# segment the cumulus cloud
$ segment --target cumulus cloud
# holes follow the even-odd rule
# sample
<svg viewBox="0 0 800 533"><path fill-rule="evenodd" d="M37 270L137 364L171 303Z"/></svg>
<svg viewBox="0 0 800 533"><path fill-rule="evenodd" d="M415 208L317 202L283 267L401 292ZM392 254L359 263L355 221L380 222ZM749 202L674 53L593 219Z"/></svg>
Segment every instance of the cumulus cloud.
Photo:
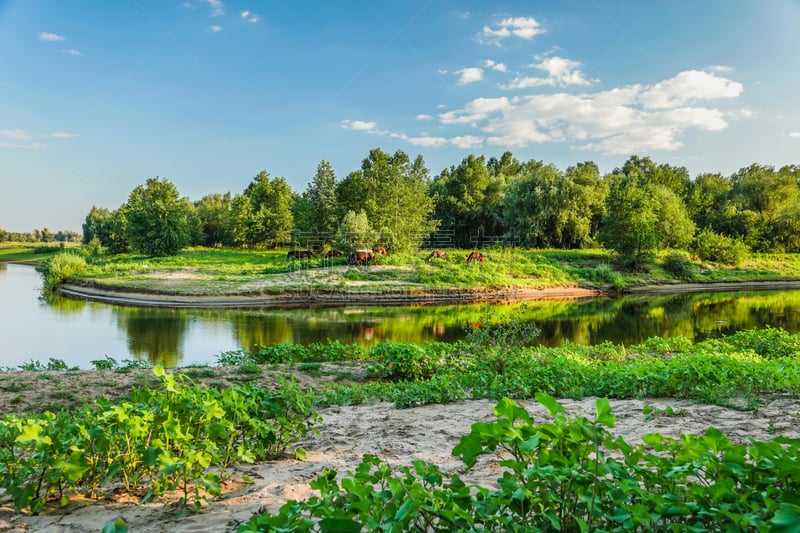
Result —
<svg viewBox="0 0 800 533"><path fill-rule="evenodd" d="M498 44L504 39L511 37L515 37L526 40L529 40L538 35L546 32L539 22L534 17L509 17L502 20L493 27L489 26L484 26L479 39L484 42Z"/></svg>
<svg viewBox="0 0 800 533"><path fill-rule="evenodd" d="M44 32L40 32L38 35L39 40L47 42L51 42L64 41L67 39L59 34Z"/></svg>
<svg viewBox="0 0 800 533"><path fill-rule="evenodd" d="M377 132L377 123L373 121L366 121L345 119L340 122L341 127L348 129L359 131L372 132Z"/></svg>
<svg viewBox="0 0 800 533"><path fill-rule="evenodd" d="M507 72L507 68L505 64L496 62L490 59L484 61L484 66L490 69L501 72Z"/></svg>
<svg viewBox="0 0 800 533"><path fill-rule="evenodd" d="M460 148L465 149L472 149L477 148L483 145L484 141L482 137L470 135L466 135L462 136L457 136L450 139L450 143Z"/></svg>
<svg viewBox="0 0 800 533"><path fill-rule="evenodd" d="M476 67L470 67L455 71L459 76L458 84L462 85L473 83L479 81L483 79L483 69Z"/></svg>
<svg viewBox="0 0 800 533"><path fill-rule="evenodd" d="M691 70L679 73L674 77L651 85L635 84L592 93L570 94L564 92L495 98L477 98L458 109L439 114L439 121L445 125L467 125L480 131L488 144L517 148L544 142L571 142L576 147L612 154L625 154L640 150L673 150L682 146L680 137L686 129L693 128L712 132L727 129L729 119L747 116L746 110L726 111L697 102L734 98L742 92L742 84L711 73ZM575 69L557 68L551 62L549 75L565 74ZM450 141L459 147L454 138ZM478 143L477 135L472 141Z"/></svg>
<svg viewBox="0 0 800 533"><path fill-rule="evenodd" d="M537 57L540 61L529 66L545 72L547 76L531 77L519 77L515 78L508 84L502 87L506 89L523 89L540 86L557 86L562 87L570 85L584 86L588 85L592 82L586 79L580 68L580 62L556 56L543 58Z"/></svg>
<svg viewBox="0 0 800 533"><path fill-rule="evenodd" d="M421 113L416 116L417 120L431 120L433 117L430 115Z"/></svg>
<svg viewBox="0 0 800 533"><path fill-rule="evenodd" d="M420 136L418 137L407 137L406 140L411 144L416 146L429 147L440 147L445 145L449 142L445 137L424 136Z"/></svg>
<svg viewBox="0 0 800 533"><path fill-rule="evenodd" d="M50 137L55 138L63 139L76 137L76 135L72 133L60 131L56 131L51 134Z"/></svg>
<svg viewBox="0 0 800 533"><path fill-rule="evenodd" d="M800 132L795 131L788 133L789 137L794 138L800 139Z"/></svg>
<svg viewBox="0 0 800 533"><path fill-rule="evenodd" d="M218 25L213 25L209 27L209 30L214 33L220 32L222 30L222 26Z"/></svg>
<svg viewBox="0 0 800 533"><path fill-rule="evenodd" d="M83 57L83 55L80 51L73 49L62 49L61 52L65 54L77 57Z"/></svg>
<svg viewBox="0 0 800 533"><path fill-rule="evenodd" d="M259 18L258 15L252 13L252 12L248 10L244 10L240 13L240 17L246 20L247 22L254 23L258 22Z"/></svg>

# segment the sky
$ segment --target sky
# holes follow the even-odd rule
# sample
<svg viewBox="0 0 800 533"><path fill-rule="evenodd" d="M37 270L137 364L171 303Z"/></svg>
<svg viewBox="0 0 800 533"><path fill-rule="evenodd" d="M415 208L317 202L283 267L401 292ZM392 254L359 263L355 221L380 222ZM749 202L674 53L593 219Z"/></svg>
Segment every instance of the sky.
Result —
<svg viewBox="0 0 800 533"><path fill-rule="evenodd" d="M422 155L432 177L471 154L499 157L508 150L520 161L542 160L562 168L593 159L606 174L635 154L688 169L692 177L705 171L728 174L753 163L777 166L800 163L800 0L706 0L702 2L634 0L491 1L455 0L83 0L0 0L0 229L31 232L34 228L78 231L93 205L114 209L125 203L131 190L152 177L166 178L193 201L212 193L240 193L261 170L286 178L295 191L303 192L323 159L330 162L339 179L356 170L372 148Z"/></svg>

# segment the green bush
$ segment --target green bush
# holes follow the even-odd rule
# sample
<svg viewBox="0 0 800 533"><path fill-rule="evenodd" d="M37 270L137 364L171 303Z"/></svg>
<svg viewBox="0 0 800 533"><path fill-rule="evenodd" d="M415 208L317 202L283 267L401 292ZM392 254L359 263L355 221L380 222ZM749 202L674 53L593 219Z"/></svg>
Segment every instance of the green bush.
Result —
<svg viewBox="0 0 800 533"><path fill-rule="evenodd" d="M665 271L666 271L676 278L687 281L694 279L695 273L695 269L691 262L685 253L676 251L668 254L663 260L662 265Z"/></svg>
<svg viewBox="0 0 800 533"><path fill-rule="evenodd" d="M438 361L428 355L425 349L412 343L384 342L373 347L368 355L372 362L368 367L371 374L382 379L395 380L417 380L428 379L437 371Z"/></svg>
<svg viewBox="0 0 800 533"><path fill-rule="evenodd" d="M703 260L735 265L744 260L749 255L749 248L740 240L735 239L713 232L712 230L706 229L697 234L693 242L692 250L699 258Z"/></svg>
<svg viewBox="0 0 800 533"><path fill-rule="evenodd" d="M51 258L37 265L37 269L43 276L45 290L51 290L62 283L66 280L80 275L88 269L88 265L83 257L70 252L59 252Z"/></svg>

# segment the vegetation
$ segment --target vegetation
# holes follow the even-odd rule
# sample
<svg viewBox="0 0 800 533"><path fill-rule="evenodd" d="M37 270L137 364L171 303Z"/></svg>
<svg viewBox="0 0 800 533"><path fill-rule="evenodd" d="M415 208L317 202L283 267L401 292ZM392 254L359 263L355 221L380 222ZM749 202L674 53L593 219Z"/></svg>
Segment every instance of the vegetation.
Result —
<svg viewBox="0 0 800 533"><path fill-rule="evenodd" d="M17 510L40 511L48 499L58 499L63 507L73 495L101 493L112 484L121 484L126 491L141 495L144 500L179 490L181 507L190 502L199 510L208 495L220 495L222 481L231 465L257 461L276 456L292 446L309 432L317 419L306 396L289 382L276 392L241 385L223 390L195 386L186 377L168 374L157 366L153 371L161 380L161 390L143 389L134 390L129 401L114 403L101 399L76 411L46 412L40 415L22 417L7 415L0 422L0 486L13 500ZM302 457L302 449L295 452Z"/></svg>
<svg viewBox="0 0 800 533"><path fill-rule="evenodd" d="M777 438L772 441L735 445L713 426L702 435L688 435L676 440L657 433L644 436L644 444L632 444L610 434L616 422L607 399L597 399L595 420L569 415L553 397L539 392L535 398L548 409L552 422L536 424L531 414L511 400L502 398L494 409L496 421L476 423L452 451L470 470L479 456L504 451L496 490L463 482L459 476L446 474L433 464L415 460L413 467L394 468L377 457L366 455L356 471L339 480L335 471L326 470L310 485L320 493L302 502L288 501L275 516L268 513L257 515L238 529L239 533L267 531L598 531L679 530L691 525L692 531L727 530L792 531L800 518L800 509L796 497L800 486L794 474L800 454L800 439Z"/></svg>

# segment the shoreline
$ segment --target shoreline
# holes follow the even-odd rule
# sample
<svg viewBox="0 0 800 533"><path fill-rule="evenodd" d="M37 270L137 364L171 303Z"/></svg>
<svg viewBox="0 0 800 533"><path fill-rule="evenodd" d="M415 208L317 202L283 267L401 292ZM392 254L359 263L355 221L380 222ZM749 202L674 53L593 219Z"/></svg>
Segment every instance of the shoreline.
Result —
<svg viewBox="0 0 800 533"><path fill-rule="evenodd" d="M350 289L295 289L272 293L201 295L131 291L113 287L104 287L92 282L88 284L66 283L57 288L58 293L69 298L119 305L174 308L212 308L225 309L248 308L283 308L338 307L349 305L388 306L412 306L485 303L490 304L501 304L550 299L569 300L615 295L679 294L699 292L716 292L758 290L785 290L800 289L800 280L770 280L764 281L690 283L673 283L630 287L621 291L573 286L550 287L541 289L518 286L497 288L453 289L399 289L381 288L356 290Z"/></svg>

